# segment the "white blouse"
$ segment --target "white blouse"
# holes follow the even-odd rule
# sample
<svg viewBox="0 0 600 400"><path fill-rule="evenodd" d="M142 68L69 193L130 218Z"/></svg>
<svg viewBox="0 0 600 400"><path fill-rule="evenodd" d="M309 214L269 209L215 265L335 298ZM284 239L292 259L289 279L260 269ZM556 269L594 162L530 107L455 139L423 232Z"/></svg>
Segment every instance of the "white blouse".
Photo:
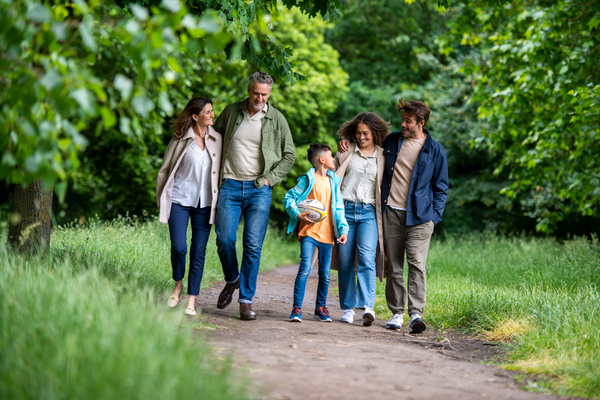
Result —
<svg viewBox="0 0 600 400"><path fill-rule="evenodd" d="M344 200L358 203L362 203L375 205L376 198L377 162L377 149L369 156L364 155L356 145L355 151L352 155L348 164L344 178L340 188Z"/></svg>
<svg viewBox="0 0 600 400"><path fill-rule="evenodd" d="M174 185L172 195L172 202L183 206L204 208L210 206L212 201L210 172L212 161L206 148L203 151L193 140L191 144L186 148L185 153L179 165L174 181Z"/></svg>

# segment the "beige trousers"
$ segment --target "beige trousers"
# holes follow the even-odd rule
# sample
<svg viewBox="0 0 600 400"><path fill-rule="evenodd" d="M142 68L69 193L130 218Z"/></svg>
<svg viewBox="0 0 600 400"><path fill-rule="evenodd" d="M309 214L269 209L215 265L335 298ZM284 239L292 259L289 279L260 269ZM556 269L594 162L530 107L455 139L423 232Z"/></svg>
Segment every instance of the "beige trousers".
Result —
<svg viewBox="0 0 600 400"><path fill-rule="evenodd" d="M383 219L386 277L386 287L385 291L388 308L395 314L404 314L407 295L404 273L404 257L405 253L408 266L408 315L415 313L423 315L426 299L426 262L429 245L434 228L433 221L414 226L406 226L406 211L396 210L388 206L383 215Z"/></svg>

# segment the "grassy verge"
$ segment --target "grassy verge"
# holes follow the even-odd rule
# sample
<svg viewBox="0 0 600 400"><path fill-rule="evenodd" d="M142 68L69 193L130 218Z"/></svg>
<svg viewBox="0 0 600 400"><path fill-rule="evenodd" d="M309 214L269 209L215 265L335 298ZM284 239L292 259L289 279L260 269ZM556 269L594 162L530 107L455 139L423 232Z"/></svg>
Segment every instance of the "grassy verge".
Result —
<svg viewBox="0 0 600 400"><path fill-rule="evenodd" d="M168 226L157 221L140 223L128 218L119 218L109 222L93 220L84 226L70 225L57 229L52 238L52 253L77 260L76 268L87 268L90 264L98 266L103 274L116 282L135 282L138 286L151 288L160 293L170 291L173 286L170 258L170 243ZM275 229L269 227L263 248L260 267L262 271L271 269L278 265L297 262L299 247ZM216 249L215 233L213 228L207 247L205 265L201 288L205 288L213 282L222 279L223 275ZM240 227L238 238L238 259L241 260L241 239L242 227ZM188 249L191 234L188 230ZM187 273L183 283L187 286Z"/></svg>
<svg viewBox="0 0 600 400"><path fill-rule="evenodd" d="M538 385L540 390L549 389L556 393L594 398L600 398L600 266L600 245L597 240L573 239L560 244L552 239L516 238L471 235L432 243L427 261L428 275L428 293L426 319L438 328L454 328L476 333L494 341L510 342L512 363L503 367L546 376L546 380ZM391 316L385 304L384 285L378 283L376 309L383 318Z"/></svg>
<svg viewBox="0 0 600 400"><path fill-rule="evenodd" d="M168 312L163 304L156 304L156 294L172 288L169 249L168 227L154 222L141 224L126 218L110 222L95 221L84 227L71 226L58 229L53 235L51 251L46 256L27 259L11 253L6 247L6 236L0 234L0 398L21 399L60 399L83 398L106 399L169 399L190 398L213 399L247 399L255 396L244 388L244 377L232 374L230 361L214 359L201 340L192 340L191 330L180 313ZM297 246L271 230L265 244L261 269L269 269L279 264L296 261ZM222 278L213 237L209 245L203 285Z"/></svg>

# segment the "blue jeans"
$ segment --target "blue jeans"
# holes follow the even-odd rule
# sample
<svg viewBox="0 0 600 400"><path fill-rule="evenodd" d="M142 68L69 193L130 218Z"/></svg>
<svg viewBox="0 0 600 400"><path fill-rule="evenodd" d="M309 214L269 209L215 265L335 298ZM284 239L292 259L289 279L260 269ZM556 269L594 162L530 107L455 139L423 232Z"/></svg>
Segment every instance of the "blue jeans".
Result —
<svg viewBox="0 0 600 400"><path fill-rule="evenodd" d="M187 236L188 222L191 218L192 235L190 253L190 267L188 277L188 295L198 296L202 278L204 266L207 242L210 234L211 226L209 222L211 211L211 206L203 208L182 206L173 202L168 223L171 243L171 260L173 272L173 279L176 281L181 281L185 274L185 266L187 250Z"/></svg>
<svg viewBox="0 0 600 400"><path fill-rule="evenodd" d="M305 292L307 279L310 273L314 248L317 247L318 249L319 266L318 273L319 278L316 302L316 308L320 308L326 306L326 302L330 277L330 268L333 245L320 242L308 236L304 236L300 238L301 248L301 260L298 273L295 280L294 293L294 306L301 308Z"/></svg>
<svg viewBox="0 0 600 400"><path fill-rule="evenodd" d="M342 309L363 308L367 306L373 309L376 295L376 265L375 261L378 238L378 230L374 205L345 201L345 216L349 226L346 245L336 244L338 263L338 277L340 304ZM358 266L355 273L355 251L358 256Z"/></svg>
<svg viewBox="0 0 600 400"><path fill-rule="evenodd" d="M272 188L266 185L259 189L254 186L254 181L240 181L227 179L221 184L217 206L215 224L215 229L217 237L217 248L226 283L234 283L240 278L240 285L239 302L252 304L252 299L255 293L263 242L267 229L271 202ZM243 243L243 252L241 268L238 268L238 262L236 250L236 243L238 227L242 216L244 217Z"/></svg>

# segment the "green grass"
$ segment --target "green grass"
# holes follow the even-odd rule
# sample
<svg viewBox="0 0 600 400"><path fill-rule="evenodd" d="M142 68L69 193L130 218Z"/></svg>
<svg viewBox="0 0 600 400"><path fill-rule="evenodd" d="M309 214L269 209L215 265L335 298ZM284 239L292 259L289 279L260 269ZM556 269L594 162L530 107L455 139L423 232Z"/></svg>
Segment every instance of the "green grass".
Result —
<svg viewBox="0 0 600 400"><path fill-rule="evenodd" d="M0 399L70 399L83 398L106 399L247 399L258 396L244 388L245 375L232 372L230 359L220 360L212 355L201 339L201 334L205 327L183 319L182 313L170 311L162 302L156 303L157 295L172 288L169 249L168 227L157 222L141 223L125 218L110 222L93 221L84 227L74 226L57 229L53 236L49 255L28 259L11 253L6 246L6 232L0 235ZM261 269L269 269L276 265L295 261L299 249L296 244L271 231L265 244ZM210 242L203 285L222 278L213 238Z"/></svg>
<svg viewBox="0 0 600 400"><path fill-rule="evenodd" d="M75 224L57 228L52 237L51 248L54 254L68 257L77 261L76 268L86 269L90 264L98 266L103 274L115 282L135 282L138 286L151 288L160 293L170 292L173 287L172 272L170 260L170 243L168 226L155 221L140 223L133 219L123 217L109 222L93 220L82 226ZM272 227L269 227L263 248L260 267L261 271L269 270L279 265L297 262L299 255L299 246ZM224 279L216 248L215 234L213 229L207 245L205 264L201 288L205 288L215 281ZM243 226L238 231L238 258L241 262L241 236ZM188 231L188 250L191 233L191 227ZM187 286L187 272L183 283Z"/></svg>
<svg viewBox="0 0 600 400"><path fill-rule="evenodd" d="M558 394L600 398L600 245L597 240L573 239L560 244L553 239L509 238L486 235L471 235L432 243L427 260L428 280L426 319L436 327L449 327L478 334L491 340L509 342L511 346L511 362L506 367L546 377L542 387ZM383 318L391 316L385 305L384 284L378 284L376 308Z"/></svg>

